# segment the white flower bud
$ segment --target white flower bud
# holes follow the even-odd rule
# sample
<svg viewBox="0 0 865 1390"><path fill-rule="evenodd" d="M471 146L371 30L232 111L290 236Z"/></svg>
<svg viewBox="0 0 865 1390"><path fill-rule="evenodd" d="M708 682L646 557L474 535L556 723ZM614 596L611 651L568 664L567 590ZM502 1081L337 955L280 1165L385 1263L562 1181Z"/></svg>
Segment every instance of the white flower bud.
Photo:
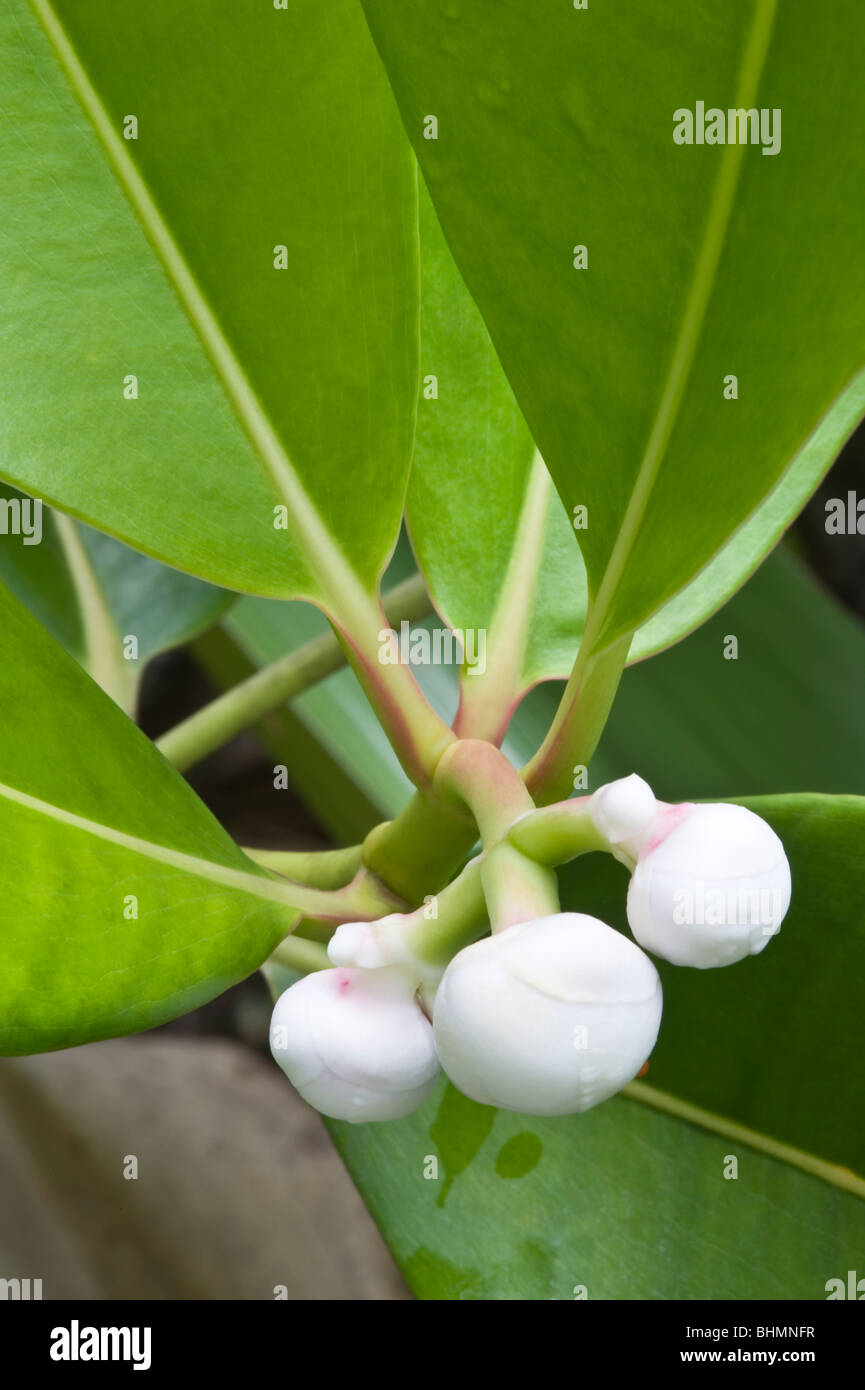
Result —
<svg viewBox="0 0 865 1390"><path fill-rule="evenodd" d="M340 924L334 933L327 946L328 956L334 965L348 967L378 968L394 963L384 951L379 923L356 922Z"/></svg>
<svg viewBox="0 0 865 1390"><path fill-rule="evenodd" d="M436 997L433 1020L436 1044L443 1069L455 1085L473 1100L527 1114L554 1115L583 1111L613 1095L635 1076L655 1045L662 1009L661 983L652 962L631 941L592 916L564 913L514 925L460 951L447 967Z"/></svg>
<svg viewBox="0 0 865 1390"><path fill-rule="evenodd" d="M779 928L790 902L791 884L789 865L780 839L765 821L746 808L732 804L709 804L683 808L684 815L659 816L655 836L636 864L628 892L627 916L635 938L644 948L675 964L706 968L726 965L762 951Z"/></svg>
<svg viewBox="0 0 865 1390"><path fill-rule="evenodd" d="M646 830L655 818L657 807L656 799L647 782L635 773L600 787L592 796L590 804L590 813L597 828L611 844L616 845L629 840Z"/></svg>
<svg viewBox="0 0 865 1390"><path fill-rule="evenodd" d="M425 1006L428 991L434 991L442 972L442 966L417 957L411 948L411 933L407 929L413 918L399 913L385 916L373 922L346 923L339 926L331 937L327 950L330 959L335 966L374 969L397 965L407 968L418 987Z"/></svg>
<svg viewBox="0 0 865 1390"><path fill-rule="evenodd" d="M400 966L381 969L334 969L311 973L289 988L278 999L271 1019L270 1040L272 1055L305 1100L325 1115L354 1122L395 1119L419 1106L435 1085L439 1070L430 1024L415 999L416 982L411 973Z"/></svg>

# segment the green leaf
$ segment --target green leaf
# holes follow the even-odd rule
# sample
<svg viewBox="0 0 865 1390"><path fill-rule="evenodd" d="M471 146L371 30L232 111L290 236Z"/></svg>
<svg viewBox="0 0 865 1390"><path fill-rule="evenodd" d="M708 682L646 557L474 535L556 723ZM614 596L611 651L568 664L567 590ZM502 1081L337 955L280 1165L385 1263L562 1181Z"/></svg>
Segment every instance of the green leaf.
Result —
<svg viewBox="0 0 865 1390"><path fill-rule="evenodd" d="M34 501L16 489L0 483L0 508L4 508L7 530L0 540L0 579L64 648L83 664L86 653L86 640L81 609L70 573L67 556L51 510L43 506L39 512L34 510Z"/></svg>
<svg viewBox="0 0 865 1390"><path fill-rule="evenodd" d="M206 1002L255 969L298 920L285 888L246 859L191 790L124 715L0 585L0 817L4 862L3 902L0 911L0 1053L13 1054L54 1049L153 1027Z"/></svg>
<svg viewBox="0 0 865 1390"><path fill-rule="evenodd" d="M32 0L45 33L21 0L0 16L0 57L8 114L0 168L11 216L0 231L0 280L8 329L0 346L0 367L6 387L0 427L0 467L11 482L180 569L246 592L352 603L376 582L398 531L415 414L417 371L416 197L414 163L360 11L352 0L301 0L285 12L248 0L201 15L163 0L134 8L119 25L112 0ZM285 506L288 530L274 527L276 506ZM138 378L138 398L125 398L129 376ZM286 247L287 269L275 269L278 246Z"/></svg>
<svg viewBox="0 0 865 1390"><path fill-rule="evenodd" d="M430 592L444 620L462 635L467 658L462 681L458 731L464 736L499 738L519 697L540 679L568 675L585 614L585 573L573 531L512 394L482 320L451 257L427 194L421 194L422 332L422 389L406 510L413 547Z"/></svg>
<svg viewBox="0 0 865 1390"><path fill-rule="evenodd" d="M435 375L435 397L422 391L406 511L416 557L441 615L451 628L486 633L485 671L462 680L462 729L495 736L517 697L542 680L568 677L575 658L587 604L585 568L571 527L533 444L482 320L451 257L427 193L421 188L422 278L422 379ZM681 640L717 610L755 570L807 499L835 446L865 411L865 373L861 373L798 455L768 498L707 566L636 633L628 657L631 665Z"/></svg>
<svg viewBox="0 0 865 1390"><path fill-rule="evenodd" d="M701 572L637 631L629 651L629 665L667 648L697 628L729 598L753 574L808 499L841 445L865 413L865 372L860 372L803 446L768 497Z"/></svg>
<svg viewBox="0 0 865 1390"><path fill-rule="evenodd" d="M865 874L861 851L865 836L865 797L797 794L779 797L735 798L769 821L782 839L792 869L793 901L778 935L759 956L725 969L685 970L657 960L664 987L664 1018L648 1076L650 1084L778 1140L865 1174L865 1137L861 1127L860 1063L863 1041L860 993L849 983L865 973ZM561 876L563 905L595 915L628 933L625 910L627 871L606 856L593 855L570 866Z"/></svg>
<svg viewBox="0 0 865 1390"><path fill-rule="evenodd" d="M125 709L133 708L137 681L147 661L158 652L186 641L216 621L234 599L234 595L162 565L102 533L43 507L38 544L29 544L23 535L7 534L0 542L0 578L51 634ZM28 499L9 486L0 486L0 506L28 507ZM138 657L124 655L124 638L135 636ZM20 510L11 515L33 516Z"/></svg>
<svg viewBox="0 0 865 1390"><path fill-rule="evenodd" d="M724 5L595 6L589 11L517 0L497 5L364 0L364 7L455 259L484 317L517 399L568 511L586 505L589 527L579 532L594 606L589 645L595 650L644 623L706 565L792 468L804 477L784 495L782 526L824 472L863 408L861 319L865 310L865 276L854 173L865 132L865 94L851 34L859 16L855 0L842 0L829 26L815 7L749 0ZM765 158L758 145L675 144L673 113L700 100L708 107L781 110L781 150ZM738 377L738 399L724 399L725 377ZM777 524L758 541L756 557L777 539ZM574 246L587 247L587 268L575 269ZM437 138L424 138L427 115L437 117ZM756 560L737 558L738 583Z"/></svg>
<svg viewBox="0 0 865 1390"><path fill-rule="evenodd" d="M482 1107L441 1086L419 1111L401 1121L371 1126L328 1123L338 1147L416 1295L426 1299L510 1300L517 1299L825 1299L825 1281L857 1266L865 1236L865 1204L858 1197L743 1142L631 1099L617 1098L580 1116L541 1120ZM730 1153L738 1158L738 1178L728 1181L722 1176ZM438 1175L432 1178L430 1159L437 1159Z"/></svg>
<svg viewBox="0 0 865 1390"><path fill-rule="evenodd" d="M638 769L665 800L678 800L810 791L865 794L865 736L860 693L865 687L865 627L820 586L791 554L779 550L729 605L687 640L657 660L630 669L624 677L590 775L590 786ZM544 722L556 700L554 690L538 691L535 718ZM737 659L725 659L729 636L737 638Z"/></svg>

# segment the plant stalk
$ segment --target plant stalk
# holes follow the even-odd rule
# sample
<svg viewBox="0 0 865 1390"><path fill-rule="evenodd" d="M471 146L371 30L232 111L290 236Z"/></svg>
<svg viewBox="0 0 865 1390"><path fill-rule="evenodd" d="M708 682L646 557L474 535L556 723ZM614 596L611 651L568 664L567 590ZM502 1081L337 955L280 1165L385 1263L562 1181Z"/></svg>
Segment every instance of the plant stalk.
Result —
<svg viewBox="0 0 865 1390"><path fill-rule="evenodd" d="M423 902L425 898L441 890L470 853L477 840L477 829L471 817L460 808L445 806L432 800L428 794L417 791L394 820L375 827L364 840L363 857L365 865L394 892L414 906Z"/></svg>
<svg viewBox="0 0 865 1390"><path fill-rule="evenodd" d="M458 740L448 748L437 766L433 788L443 799L454 798L470 809L478 825L485 854L481 872L481 879L493 932L536 917L555 914L560 910L556 877L553 871L531 859L506 838L513 823L535 810L534 802L519 774L502 752L484 740Z"/></svg>
<svg viewBox="0 0 865 1390"><path fill-rule="evenodd" d="M180 771L184 771L220 747L237 734L345 665L345 652L335 634L327 631L241 682L163 735L155 743L165 757ZM429 612L430 602L421 576L415 575L393 588L384 598L385 613L391 623L419 620Z"/></svg>
<svg viewBox="0 0 865 1390"><path fill-rule="evenodd" d="M585 656L588 626L573 670L565 689L553 722L540 748L521 772L534 801L541 804L562 800L573 790L575 769L588 766L602 734L623 672L632 634L628 634L597 654Z"/></svg>
<svg viewBox="0 0 865 1390"><path fill-rule="evenodd" d="M342 888L350 882L362 867L362 846L356 845L344 849L309 851L275 851L244 847L243 852L256 863L272 872L312 887L331 890Z"/></svg>
<svg viewBox="0 0 865 1390"><path fill-rule="evenodd" d="M597 828L589 812L590 796L560 802L535 810L515 823L508 832L508 841L538 863L551 867L563 864L584 853L595 851L611 852L611 845Z"/></svg>

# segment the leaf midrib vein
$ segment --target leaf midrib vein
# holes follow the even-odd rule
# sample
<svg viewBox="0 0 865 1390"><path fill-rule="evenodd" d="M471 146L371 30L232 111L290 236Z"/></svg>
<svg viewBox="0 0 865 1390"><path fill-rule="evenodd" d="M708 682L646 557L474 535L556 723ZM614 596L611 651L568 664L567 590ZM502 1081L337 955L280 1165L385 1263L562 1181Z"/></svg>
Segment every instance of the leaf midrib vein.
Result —
<svg viewBox="0 0 865 1390"><path fill-rule="evenodd" d="M103 824L58 806L4 783L0 783L0 798L148 859L227 887L280 904L298 911L300 907L295 900L296 893L275 880L262 877L156 843Z"/></svg>
<svg viewBox="0 0 865 1390"><path fill-rule="evenodd" d="M729 225L746 145L736 143L725 145L703 235L665 383L630 497L597 593L587 629L591 626L593 643L603 636L607 617L641 527L680 408L697 349ZM736 108L750 108L759 86L771 40L777 0L756 0L754 17L744 49L735 99Z"/></svg>
<svg viewBox="0 0 865 1390"><path fill-rule="evenodd" d="M620 1093L625 1097L696 1127L718 1134L724 1138L745 1144L769 1158L800 1170L832 1186L865 1199L865 1179L848 1169L757 1131L641 1082L632 1082Z"/></svg>
<svg viewBox="0 0 865 1390"><path fill-rule="evenodd" d="M332 611L360 607L366 615L370 600L359 578L332 537L298 475L280 439L144 181L109 116L50 0L30 0L80 103L90 121L128 199L138 217L210 359L260 459L280 501L287 507L301 550L303 562Z"/></svg>
<svg viewBox="0 0 865 1390"><path fill-rule="evenodd" d="M491 692L502 712L508 710L517 696L517 687L524 678L530 625L543 558L543 542L552 494L552 482L540 454L535 449L528 469L526 485L505 573L488 625L487 644L491 654L485 673L462 681L462 708L470 724L475 709L489 699Z"/></svg>
<svg viewBox="0 0 865 1390"><path fill-rule="evenodd" d="M87 671L127 714L135 702L137 682L136 669L122 655L121 636L75 521L61 511L55 511L53 518L61 543L76 596L84 633Z"/></svg>

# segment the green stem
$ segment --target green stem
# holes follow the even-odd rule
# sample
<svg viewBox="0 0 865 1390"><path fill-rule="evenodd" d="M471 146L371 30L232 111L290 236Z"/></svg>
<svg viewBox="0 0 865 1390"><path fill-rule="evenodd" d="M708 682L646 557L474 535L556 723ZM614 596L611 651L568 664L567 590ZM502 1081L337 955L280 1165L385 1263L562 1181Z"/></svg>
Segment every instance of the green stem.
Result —
<svg viewBox="0 0 865 1390"><path fill-rule="evenodd" d="M500 746L523 685L522 672L544 551L544 537L552 491L552 481L539 453L535 452L506 572L501 585L487 636L487 663L484 673L463 671L460 683L460 703L453 729L460 739L479 738Z"/></svg>
<svg viewBox="0 0 865 1390"><path fill-rule="evenodd" d="M335 633L327 632L309 641L232 688L165 734L156 743L165 758L181 771L186 770L249 726L345 665L345 653ZM421 576L415 575L392 589L384 598L385 613L391 623L419 620L429 612L430 602Z"/></svg>
<svg viewBox="0 0 865 1390"><path fill-rule="evenodd" d="M130 718L134 717L138 684L137 664L123 657L122 641L76 524L71 517L55 510L53 518L63 549L77 598L84 634L86 653L86 669L90 675Z"/></svg>
<svg viewBox="0 0 865 1390"><path fill-rule="evenodd" d="M557 914L561 911L557 877L554 870L538 863L521 852L516 846L505 840L492 848L484 860L481 875L492 931L499 932L513 925Z"/></svg>
<svg viewBox="0 0 865 1390"><path fill-rule="evenodd" d="M596 655L588 655L589 626L587 626L576 662L552 724L540 748L521 773L535 802L544 804L565 798L573 788L575 768L588 766L604 728L622 675L632 634L627 635Z"/></svg>
<svg viewBox="0 0 865 1390"><path fill-rule="evenodd" d="M384 959L410 967L426 989L434 989L454 954L480 937L487 928L488 915L482 880L483 855L479 855L466 866L460 875L425 905L408 914L384 918L375 924L373 930Z"/></svg>
<svg viewBox="0 0 865 1390"><path fill-rule="evenodd" d="M514 822L535 810L534 803L519 774L501 751L485 741L470 739L453 743L443 755L436 769L433 788L442 798L453 797L470 809L479 827L485 856L481 871L481 879L493 931L500 931L513 924L560 911L556 877L553 871L529 858L505 838Z"/></svg>
<svg viewBox="0 0 865 1390"><path fill-rule="evenodd" d="M370 873L362 868L350 882L339 888L328 890L315 887L274 874L270 876L284 886L287 901L307 918L336 925L348 921L373 921L388 913L403 910L407 904L395 896Z"/></svg>
<svg viewBox="0 0 865 1390"><path fill-rule="evenodd" d="M414 906L442 889L469 854L477 839L477 830L473 820L464 811L433 802L427 793L416 792L397 817L374 828L364 841L363 856L365 865L396 893Z"/></svg>
<svg viewBox="0 0 865 1390"><path fill-rule="evenodd" d="M372 621L372 615L364 622L357 621L350 629L333 615L331 620L349 662L407 776L421 790L429 787L436 766L444 750L455 739L453 732L434 711L421 691L408 665L403 663L396 636L382 625L386 614L379 608L381 623Z"/></svg>
<svg viewBox="0 0 865 1390"><path fill-rule="evenodd" d="M478 817L485 823L487 848L469 862L460 874L425 905L413 912L382 917L371 928L384 960L412 966L425 988L434 988L452 955L481 936L488 917L494 930L559 911L554 867L590 851L618 852L596 827L590 811L591 796L523 812L528 796L513 769L501 768L502 755L488 745L482 749L462 741L447 752L435 777L436 786L448 782L453 796L461 786L463 797L473 799ZM486 786L480 774L485 764L494 775Z"/></svg>
<svg viewBox="0 0 865 1390"><path fill-rule="evenodd" d="M478 739L466 739L453 742L442 756L436 768L432 790L443 801L465 806L472 814L479 828L484 849L490 848L504 837L516 819L535 809L534 802L519 774L503 753L492 744Z"/></svg>
<svg viewBox="0 0 865 1390"><path fill-rule="evenodd" d="M303 974L330 968L331 964L324 946L314 941L289 935L275 949L269 958L269 962L280 965L290 970Z"/></svg>
<svg viewBox="0 0 865 1390"><path fill-rule="evenodd" d="M313 851L275 851L244 847L243 852L253 861L279 875L302 883L308 886L325 889L338 889L347 885L355 876L362 866L362 846L356 845L344 849Z"/></svg>
<svg viewBox="0 0 865 1390"><path fill-rule="evenodd" d="M535 810L512 826L508 833L508 839L513 845L538 863L551 867L563 864L581 854L597 850L611 852L611 846L595 825L589 811L590 796L557 803Z"/></svg>

